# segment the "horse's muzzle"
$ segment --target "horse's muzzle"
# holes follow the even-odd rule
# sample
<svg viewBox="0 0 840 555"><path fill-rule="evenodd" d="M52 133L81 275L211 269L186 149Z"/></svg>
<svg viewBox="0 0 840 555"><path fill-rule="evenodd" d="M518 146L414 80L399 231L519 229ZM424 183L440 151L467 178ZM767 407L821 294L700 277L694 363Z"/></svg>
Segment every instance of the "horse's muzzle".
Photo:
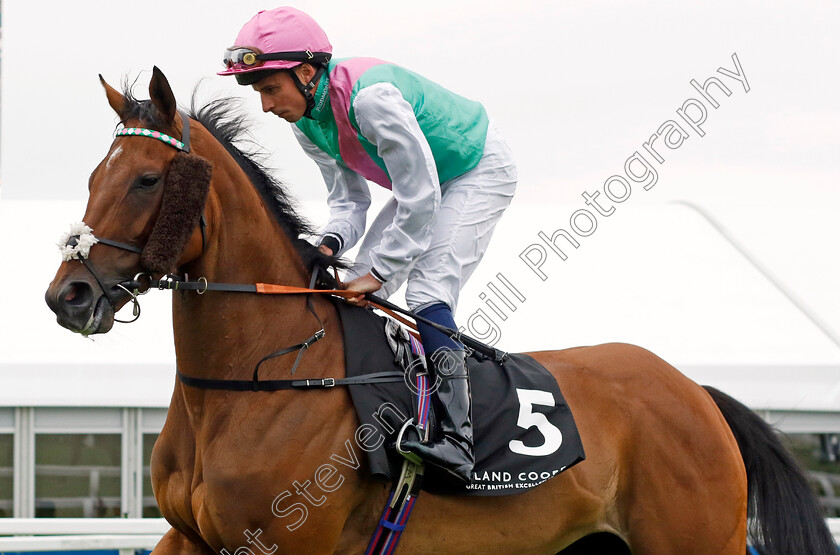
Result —
<svg viewBox="0 0 840 555"><path fill-rule="evenodd" d="M57 316L57 321L61 326L86 336L97 333L106 333L113 327L115 311L110 302L97 285L84 281L73 281L67 284L55 283L51 284L45 295L46 302L50 308Z"/></svg>

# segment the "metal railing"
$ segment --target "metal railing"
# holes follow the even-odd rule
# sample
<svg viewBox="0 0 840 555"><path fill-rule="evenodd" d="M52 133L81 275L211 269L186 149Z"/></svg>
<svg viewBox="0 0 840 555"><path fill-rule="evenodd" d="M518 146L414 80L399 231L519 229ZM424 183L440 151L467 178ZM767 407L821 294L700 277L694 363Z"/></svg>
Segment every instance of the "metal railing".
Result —
<svg viewBox="0 0 840 555"><path fill-rule="evenodd" d="M121 550L121 553L132 554L137 549L153 549L169 528L169 524L163 519L0 519L0 536L8 535L14 537L0 537L0 552L33 552L51 550ZM827 523L836 542L840 543L840 518L829 518Z"/></svg>
<svg viewBox="0 0 840 555"><path fill-rule="evenodd" d="M168 530L170 526L165 519L99 519L74 518L66 519L24 518L0 519L0 536L9 536L0 538L0 553L11 552L63 551L80 550L119 550L121 555L133 555L136 549L153 549Z"/></svg>
<svg viewBox="0 0 840 555"><path fill-rule="evenodd" d="M840 475L823 472L812 471L808 473L812 482L817 485L817 490L820 502L830 517L840 517L840 496L837 495L840 493Z"/></svg>

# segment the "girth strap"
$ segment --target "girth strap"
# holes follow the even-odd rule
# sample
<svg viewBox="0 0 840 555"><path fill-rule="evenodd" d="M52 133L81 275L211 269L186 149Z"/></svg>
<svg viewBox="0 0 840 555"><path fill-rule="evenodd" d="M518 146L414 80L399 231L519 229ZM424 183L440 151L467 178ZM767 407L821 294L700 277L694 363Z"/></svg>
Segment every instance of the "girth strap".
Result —
<svg viewBox="0 0 840 555"><path fill-rule="evenodd" d="M187 386L203 389L234 391L270 392L283 390L302 389L323 389L338 386L365 385L381 383L402 382L405 378L403 373L395 371L366 374L350 378L326 378L291 380L227 380L198 378L185 375L177 371L178 379Z"/></svg>

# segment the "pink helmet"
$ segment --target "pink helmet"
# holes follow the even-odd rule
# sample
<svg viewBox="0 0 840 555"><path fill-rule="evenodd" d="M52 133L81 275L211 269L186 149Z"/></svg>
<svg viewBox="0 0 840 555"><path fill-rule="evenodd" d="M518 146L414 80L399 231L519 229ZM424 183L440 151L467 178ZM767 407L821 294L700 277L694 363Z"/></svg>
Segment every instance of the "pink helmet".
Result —
<svg viewBox="0 0 840 555"><path fill-rule="evenodd" d="M245 78L243 74L267 70L289 69L305 62L324 65L330 60L332 53L332 46L322 28L306 13L291 7L281 7L271 10L261 11L248 21L239 32L234 45L226 50L224 56L225 69L217 75L236 75Z"/></svg>

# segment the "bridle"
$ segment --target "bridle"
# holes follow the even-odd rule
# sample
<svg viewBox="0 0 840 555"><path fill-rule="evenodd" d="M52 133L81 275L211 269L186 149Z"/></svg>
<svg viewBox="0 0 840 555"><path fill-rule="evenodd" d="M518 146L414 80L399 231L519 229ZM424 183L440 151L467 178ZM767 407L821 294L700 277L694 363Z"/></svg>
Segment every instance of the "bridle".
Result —
<svg viewBox="0 0 840 555"><path fill-rule="evenodd" d="M183 110L178 110L182 121L182 138L178 140L170 135L159 131L146 128L130 127L123 127L116 132L115 136L129 136L146 137L158 140L174 148L180 152L190 153L190 118ZM139 318L141 311L138 297L148 292L149 288L144 286L142 282L147 279L149 284L153 282L151 274L147 272L139 272L133 279L117 283L112 286L120 289L128 294L133 305L132 320L121 320L115 317L114 321L122 323L132 323ZM93 263L84 254L76 252L75 258L79 260L93 277L108 302L116 314L116 302ZM93 235L95 244L101 244L136 254L142 255L144 249L126 243L99 236ZM201 235L202 245L201 251L203 254L206 244L206 220L203 211L199 219L199 227ZM66 246L76 246L80 238L79 234L68 238Z"/></svg>
<svg viewBox="0 0 840 555"><path fill-rule="evenodd" d="M271 294L329 293L345 297L358 295L349 291L314 289L319 272L314 270L309 288L260 284L232 284L212 283L203 277L191 283L188 276L183 277L168 273L156 281L149 272L139 272L134 278L113 285L128 294L133 304L133 318L129 320L120 320L115 317L114 322L131 323L138 319L141 312L138 297L153 289L192 290L202 295L206 290ZM311 345L325 336L324 324L314 309L310 294L307 298L307 307L319 323L319 329L314 334L300 343L271 353L260 360L254 369L253 380L207 380L178 374L182 382L195 387L215 389L269 391L299 387L331 387L335 385L345 385L344 381L331 378L324 380L260 380L258 374L260 366L270 359L296 351L300 351L291 370L292 375L297 368L302 355ZM190 117L180 109L183 129L181 141L164 133L152 129L132 127L119 129L115 136L135 136L156 139L184 153L190 153ZM92 276L115 312L117 304L96 267L87 257L87 253L77 249L71 257L79 260ZM143 248L104 237L93 235L90 244L101 244L142 256ZM206 221L203 212L199 219L203 254L206 244ZM79 243L82 235L71 235L63 246L76 247ZM345 383L362 383L356 378ZM389 382L395 376L386 376Z"/></svg>
<svg viewBox="0 0 840 555"><path fill-rule="evenodd" d="M149 272L140 272L131 279L114 285L129 295L133 304L133 318L129 320L113 319L121 323L131 323L138 319L141 311L138 297L153 289L168 290L194 291L200 295L208 291L220 291L265 294L307 294L307 307L319 323L319 330L301 343L277 351L265 356L257 363L251 380L217 380L189 377L178 372L179 379L186 385L206 389L217 389L235 391L274 391L282 389L308 389L367 383L377 383L402 379L402 374L397 378L392 372L342 379L328 378L311 380L259 380L259 368L263 363L273 358L296 351L300 351L289 373L294 374L303 354L311 345L325 336L325 328L312 303L312 294L326 294L345 298L358 296L356 292L337 289L317 289L320 269L316 268L312 273L308 288L284 285L258 283L252 284L218 283L210 282L204 277L191 282L188 275L167 274L156 281ZM476 351L487 357L502 363L508 358L508 354L464 335L460 331L446 328L381 299L368 295L372 305L412 328L411 324L394 313L399 313L432 326L462 343L471 351ZM184 153L190 153L190 117L179 109L183 128L181 141L155 130L134 127L118 129L116 136L136 136L156 139ZM79 260L92 275L116 313L116 304L95 267L83 252L76 252L73 257ZM129 244L94 235L94 243L142 255L144 249ZM206 244L206 222L202 212L199 221L203 254ZM67 241L66 246L76 246L81 236L73 234Z"/></svg>

